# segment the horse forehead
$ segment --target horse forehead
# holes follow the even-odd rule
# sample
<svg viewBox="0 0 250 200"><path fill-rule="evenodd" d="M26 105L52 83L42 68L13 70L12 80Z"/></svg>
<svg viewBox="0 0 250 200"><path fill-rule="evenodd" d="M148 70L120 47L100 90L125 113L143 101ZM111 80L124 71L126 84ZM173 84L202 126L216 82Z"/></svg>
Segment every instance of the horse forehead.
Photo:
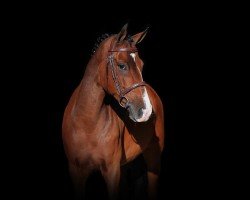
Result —
<svg viewBox="0 0 250 200"><path fill-rule="evenodd" d="M124 52L119 52L118 54L118 58L121 59L130 59L132 57L135 62L136 53L134 52L126 51ZM120 49L132 49L136 48L134 45L128 42L129 43L125 43L121 45L119 45L115 48Z"/></svg>
<svg viewBox="0 0 250 200"><path fill-rule="evenodd" d="M118 59L125 60L127 60L129 56L127 52L118 52L118 56L117 54Z"/></svg>

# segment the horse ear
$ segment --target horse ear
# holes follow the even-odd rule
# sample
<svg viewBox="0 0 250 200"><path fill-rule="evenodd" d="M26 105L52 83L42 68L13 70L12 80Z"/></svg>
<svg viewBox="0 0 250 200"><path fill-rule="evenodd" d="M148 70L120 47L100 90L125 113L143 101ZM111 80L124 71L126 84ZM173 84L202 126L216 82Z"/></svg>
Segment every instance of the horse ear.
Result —
<svg viewBox="0 0 250 200"><path fill-rule="evenodd" d="M121 30L117 35L117 41L120 42L122 41L126 38L127 34L127 30L128 24L129 23L125 24Z"/></svg>
<svg viewBox="0 0 250 200"><path fill-rule="evenodd" d="M132 38L134 43L137 44L141 42L144 38L146 35L148 31L149 27L147 27L144 31L134 35L130 38Z"/></svg>

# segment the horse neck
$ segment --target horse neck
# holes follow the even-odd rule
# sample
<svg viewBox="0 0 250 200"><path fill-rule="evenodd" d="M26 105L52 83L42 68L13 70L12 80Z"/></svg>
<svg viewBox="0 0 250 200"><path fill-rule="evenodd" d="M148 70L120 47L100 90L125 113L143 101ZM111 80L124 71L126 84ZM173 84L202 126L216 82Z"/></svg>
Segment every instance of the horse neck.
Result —
<svg viewBox="0 0 250 200"><path fill-rule="evenodd" d="M98 83L98 67L99 63L97 61L94 56L93 56L87 66L82 80L80 84L79 89L78 97L76 101L76 109L77 115L79 115L86 118L85 120L96 120L100 114L100 112L102 109L104 104L103 103L105 95L105 91L104 90Z"/></svg>
<svg viewBox="0 0 250 200"><path fill-rule="evenodd" d="M79 92L78 97L76 103L77 112L82 116L85 116L85 120L90 120L94 121L99 117L102 112L101 112L105 107L104 101L105 93L104 89L103 88L99 83L98 85L99 75L99 67L103 61L107 59L108 51L112 42L115 36L111 36L111 37L102 42L97 50L90 60L88 64L79 88Z"/></svg>

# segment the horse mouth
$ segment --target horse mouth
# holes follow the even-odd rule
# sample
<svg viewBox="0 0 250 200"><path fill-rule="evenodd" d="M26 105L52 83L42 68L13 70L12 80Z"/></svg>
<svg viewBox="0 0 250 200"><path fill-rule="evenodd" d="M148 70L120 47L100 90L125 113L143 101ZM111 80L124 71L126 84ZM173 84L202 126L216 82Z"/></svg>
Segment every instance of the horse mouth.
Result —
<svg viewBox="0 0 250 200"><path fill-rule="evenodd" d="M137 122L137 121L133 116L129 115L129 117L133 122Z"/></svg>

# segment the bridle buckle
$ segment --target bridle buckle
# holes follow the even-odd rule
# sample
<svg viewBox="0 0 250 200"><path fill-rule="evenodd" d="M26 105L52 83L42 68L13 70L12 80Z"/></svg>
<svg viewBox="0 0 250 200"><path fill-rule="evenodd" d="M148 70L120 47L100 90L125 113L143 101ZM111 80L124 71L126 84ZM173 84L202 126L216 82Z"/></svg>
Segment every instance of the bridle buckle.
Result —
<svg viewBox="0 0 250 200"><path fill-rule="evenodd" d="M129 100L124 96L123 95L120 99L119 103L121 107L125 108L125 110L128 106Z"/></svg>

